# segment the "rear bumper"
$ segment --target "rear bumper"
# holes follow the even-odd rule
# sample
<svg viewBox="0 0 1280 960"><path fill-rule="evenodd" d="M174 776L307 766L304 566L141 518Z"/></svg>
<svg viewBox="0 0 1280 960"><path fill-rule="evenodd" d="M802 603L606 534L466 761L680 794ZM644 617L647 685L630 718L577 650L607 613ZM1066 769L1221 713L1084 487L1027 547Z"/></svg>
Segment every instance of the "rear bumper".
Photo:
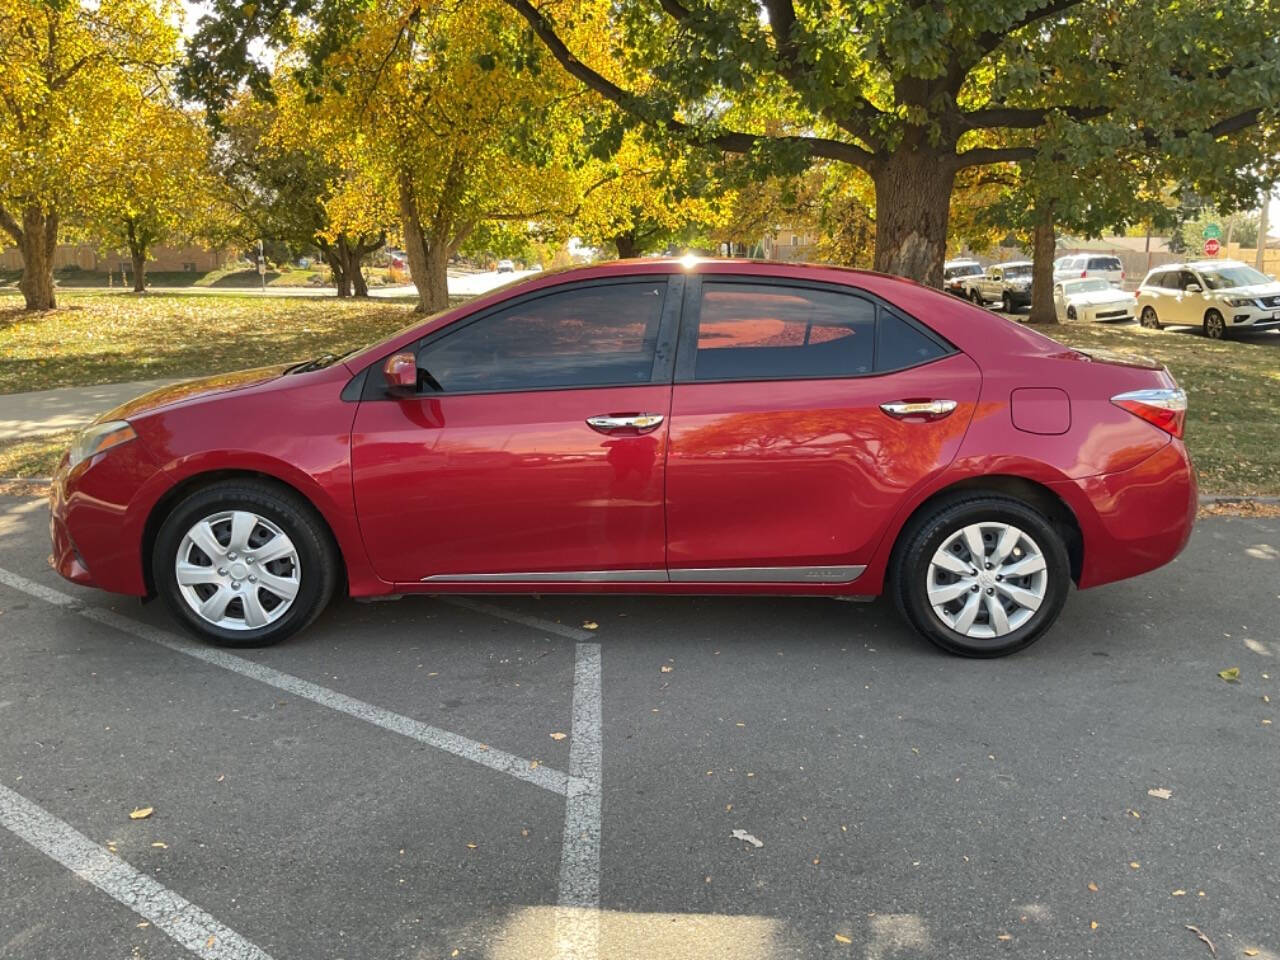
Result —
<svg viewBox="0 0 1280 960"><path fill-rule="evenodd" d="M1128 470L1050 485L1075 512L1083 537L1083 561L1078 586L1084 588L1129 578L1163 566L1178 556L1190 538L1197 507L1197 485L1193 468L1184 443L1174 439L1150 457Z"/></svg>

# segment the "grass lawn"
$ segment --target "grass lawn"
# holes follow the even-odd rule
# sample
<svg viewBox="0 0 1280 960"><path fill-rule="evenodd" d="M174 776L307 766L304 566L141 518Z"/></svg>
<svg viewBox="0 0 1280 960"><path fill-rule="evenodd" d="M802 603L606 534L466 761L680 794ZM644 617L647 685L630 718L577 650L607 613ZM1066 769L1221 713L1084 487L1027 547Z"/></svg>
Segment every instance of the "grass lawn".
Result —
<svg viewBox="0 0 1280 960"><path fill-rule="evenodd" d="M415 319L407 304L229 295L118 295L63 292L63 308L48 314L25 315L17 298L0 293L0 393L156 378L204 375L349 349L381 338ZM1202 491L1210 493L1280 495L1280 336L1268 333L1249 340L1216 342L1188 332L1145 330L1134 325L1070 324L1040 329L1069 346L1102 348L1151 356L1167 365L1190 396L1187 438L1200 474ZM47 475L68 438L58 436L18 442L0 442L0 476Z"/></svg>

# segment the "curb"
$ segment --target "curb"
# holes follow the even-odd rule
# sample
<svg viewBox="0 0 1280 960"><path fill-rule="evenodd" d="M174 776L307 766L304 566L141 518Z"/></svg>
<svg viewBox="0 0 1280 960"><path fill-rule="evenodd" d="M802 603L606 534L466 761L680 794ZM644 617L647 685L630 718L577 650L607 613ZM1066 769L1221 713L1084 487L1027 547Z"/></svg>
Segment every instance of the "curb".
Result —
<svg viewBox="0 0 1280 960"><path fill-rule="evenodd" d="M1199 505L1234 504L1262 504L1273 505L1280 504L1280 496L1242 495L1216 494L1201 494L1198 498Z"/></svg>

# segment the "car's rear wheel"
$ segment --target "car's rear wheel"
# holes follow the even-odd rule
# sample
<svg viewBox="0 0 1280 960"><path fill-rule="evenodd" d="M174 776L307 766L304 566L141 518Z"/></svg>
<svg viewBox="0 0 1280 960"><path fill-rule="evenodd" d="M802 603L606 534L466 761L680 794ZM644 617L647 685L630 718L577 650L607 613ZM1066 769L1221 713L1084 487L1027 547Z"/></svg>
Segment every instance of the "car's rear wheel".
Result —
<svg viewBox="0 0 1280 960"><path fill-rule="evenodd" d="M198 636L221 646L261 646L279 642L312 622L330 600L337 577L335 551L321 520L298 495L273 484L249 479L221 483L199 490L178 504L161 525L155 544L152 569L156 588L175 617Z"/></svg>
<svg viewBox="0 0 1280 960"><path fill-rule="evenodd" d="M891 589L902 615L925 637L947 652L970 657L999 657L1023 649L1041 636L1057 618L1068 594L1071 566L1062 537L1045 516L1021 501L996 495L979 495L941 505L904 529L891 574Z"/></svg>
<svg viewBox="0 0 1280 960"><path fill-rule="evenodd" d="M1161 324L1155 311L1151 306L1144 307L1140 315L1140 323L1142 327L1157 330L1161 330Z"/></svg>
<svg viewBox="0 0 1280 960"><path fill-rule="evenodd" d="M1226 334L1226 326L1225 321L1221 313L1216 310L1209 310L1204 317L1203 326L1204 335L1209 338L1221 340L1225 338Z"/></svg>

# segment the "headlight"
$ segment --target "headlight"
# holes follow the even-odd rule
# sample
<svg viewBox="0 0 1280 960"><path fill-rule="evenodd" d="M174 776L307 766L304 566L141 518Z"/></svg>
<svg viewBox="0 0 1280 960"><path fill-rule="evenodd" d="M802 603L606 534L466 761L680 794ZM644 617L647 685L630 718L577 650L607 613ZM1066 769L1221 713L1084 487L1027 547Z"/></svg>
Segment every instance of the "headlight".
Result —
<svg viewBox="0 0 1280 960"><path fill-rule="evenodd" d="M1234 307L1255 306L1255 301L1251 298L1228 298L1226 302L1230 306Z"/></svg>
<svg viewBox="0 0 1280 960"><path fill-rule="evenodd" d="M89 426L81 431L72 442L69 453L69 467L73 467L86 459L134 439L137 435L131 425L125 421L109 421Z"/></svg>

